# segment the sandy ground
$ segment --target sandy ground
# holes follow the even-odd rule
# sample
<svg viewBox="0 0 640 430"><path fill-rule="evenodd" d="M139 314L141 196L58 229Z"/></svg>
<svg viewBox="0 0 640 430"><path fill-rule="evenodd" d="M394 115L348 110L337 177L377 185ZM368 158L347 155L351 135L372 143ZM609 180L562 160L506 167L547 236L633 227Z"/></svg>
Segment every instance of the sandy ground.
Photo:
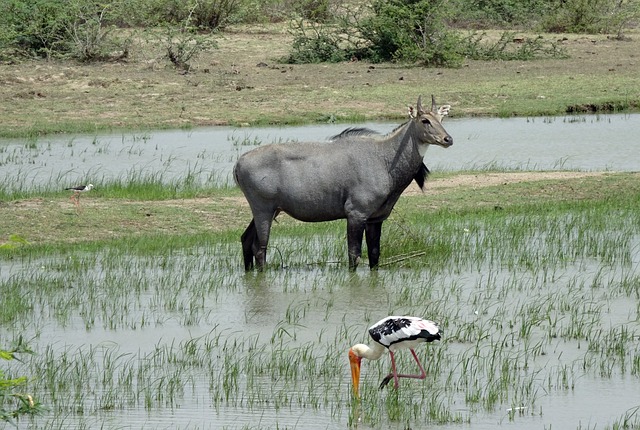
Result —
<svg viewBox="0 0 640 430"><path fill-rule="evenodd" d="M601 176L606 172L573 172L567 171L565 172L511 172L489 173L471 174L459 175L448 178L429 178L426 183L425 187L424 194L437 194L451 188L462 186L477 188L513 183L549 180L571 179L588 177ZM412 184L405 190L405 194L412 195L423 193L413 181Z"/></svg>

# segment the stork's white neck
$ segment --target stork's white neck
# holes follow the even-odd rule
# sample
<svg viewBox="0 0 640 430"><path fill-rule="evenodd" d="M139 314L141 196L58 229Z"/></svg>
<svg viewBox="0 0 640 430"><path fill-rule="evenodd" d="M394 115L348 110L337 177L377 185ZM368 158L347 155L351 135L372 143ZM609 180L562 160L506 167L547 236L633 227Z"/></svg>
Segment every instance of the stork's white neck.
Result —
<svg viewBox="0 0 640 430"><path fill-rule="evenodd" d="M363 344L358 344L354 345L351 349L358 357L365 358L369 360L378 360L382 355L386 348L378 343L373 343L373 347Z"/></svg>

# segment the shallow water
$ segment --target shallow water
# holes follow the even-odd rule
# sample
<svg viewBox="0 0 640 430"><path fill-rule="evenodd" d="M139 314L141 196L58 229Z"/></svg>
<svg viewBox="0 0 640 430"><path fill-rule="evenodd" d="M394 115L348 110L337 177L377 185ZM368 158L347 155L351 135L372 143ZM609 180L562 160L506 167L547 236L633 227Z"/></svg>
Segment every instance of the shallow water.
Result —
<svg viewBox="0 0 640 430"><path fill-rule="evenodd" d="M22 334L36 353L11 367L18 373L36 373L33 391L54 410L35 420L32 428L230 428L344 428L355 421L359 428L436 428L480 430L498 428L607 428L640 406L640 323L638 318L640 283L640 231L630 225L628 240L613 264L587 255L541 268L509 267L508 259L485 258L451 267L348 272L342 267L309 267L291 261L288 269L246 274L240 270L236 243L147 256L121 255L108 250L92 255L78 253L35 260L0 262L2 289L19 287L34 307L18 317L11 326L0 325L0 339L6 342ZM396 419L391 415L394 391L378 391L377 384L388 371L388 358L363 364L361 405L351 401L346 351L351 344L366 340L366 326L389 314L419 314L437 319L445 329L445 340L418 349L430 375L425 381L402 380L397 400L407 406ZM539 256L555 255L561 247L532 243ZM423 416L430 404L437 404L449 418ZM414 369L408 353L398 353L400 367ZM317 238L330 247L343 241L341 233L329 240ZM471 231L462 239L470 243L483 237ZM521 326L532 322L531 334L521 335ZM487 402L495 394L503 397Z"/></svg>
<svg viewBox="0 0 640 430"><path fill-rule="evenodd" d="M188 177L205 184L231 184L230 171L238 156L258 144L296 140L324 140L350 126L364 126L382 133L390 132L398 123L369 123L365 124L334 124L291 127L238 128L218 127L136 133L46 137L35 140L0 140L0 186L11 189L59 188L81 183L98 183L115 179L130 181L145 178L154 178L164 182L181 181ZM581 116L543 118L479 119L447 119L444 124L456 143L450 148L431 148L424 159L431 170L459 170L497 168L506 169L555 170L559 169L586 170L639 171L640 167L638 136L640 132L640 114Z"/></svg>
<svg viewBox="0 0 640 430"><path fill-rule="evenodd" d="M612 213L603 232L591 228L588 210L548 220L543 214L505 218L499 226L469 225L454 218L438 228L451 238L455 255L447 266L349 271L343 266L306 261L321 250L326 261L341 261L346 253L342 227L323 237L293 238L273 235L271 259L286 268L246 274L240 268L239 244L233 242L147 255L109 249L93 254L76 252L35 259L0 260L0 291L25 305L9 324L0 324L0 346L22 336L36 353L2 367L34 378L29 388L51 411L20 428L116 428L237 429L271 428L330 429L355 425L359 428L517 429L605 429L628 418L633 425L640 425L640 232L637 211ZM244 129L217 128L118 136L54 137L30 143L11 141L0 144L0 183L24 189L64 186L89 179L95 184L113 178L136 178L146 174L172 182L192 173L205 182L224 182L236 157L259 142L325 138L345 128L345 124L307 127ZM640 114L542 119L468 119L447 121L447 128L457 141L451 149L431 148L425 159L432 171L495 167L521 169L640 170L637 154ZM426 381L402 380L400 390L379 391L376 386L389 369L388 357L363 365L361 405L351 399L346 351L352 343L367 341L366 327L389 314L416 314L436 319L444 329L444 341L423 346L417 351L429 371ZM523 224L533 226L528 235L496 244L491 241L503 230ZM400 367L413 370L410 354L398 353ZM435 225L424 226L425 241L438 233ZM396 124L367 124L382 133Z"/></svg>

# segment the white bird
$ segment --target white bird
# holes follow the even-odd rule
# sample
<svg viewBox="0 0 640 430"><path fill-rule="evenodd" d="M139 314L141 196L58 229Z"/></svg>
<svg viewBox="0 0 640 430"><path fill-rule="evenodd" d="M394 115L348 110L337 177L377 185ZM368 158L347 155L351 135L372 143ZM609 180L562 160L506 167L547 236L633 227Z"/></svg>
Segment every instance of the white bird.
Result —
<svg viewBox="0 0 640 430"><path fill-rule="evenodd" d="M395 389L398 389L398 378L409 378L422 379L426 378L426 373L417 356L414 349L419 344L441 339L442 332L435 322L417 317L407 316L390 316L381 320L369 328L369 334L374 341L373 345L356 344L350 348L349 354L354 394L359 398L359 383L361 362L362 358L373 360L378 360L386 349L390 353L392 367L392 372L384 378L380 385L381 390L393 377ZM419 375L397 374L394 352L400 349L409 349L413 356L421 372Z"/></svg>
<svg viewBox="0 0 640 430"><path fill-rule="evenodd" d="M82 185L73 187L65 188L65 190L70 190L74 192L70 198L74 203L77 209L79 206L79 202L80 194L86 192L90 191L94 186L93 184L90 184L86 185Z"/></svg>

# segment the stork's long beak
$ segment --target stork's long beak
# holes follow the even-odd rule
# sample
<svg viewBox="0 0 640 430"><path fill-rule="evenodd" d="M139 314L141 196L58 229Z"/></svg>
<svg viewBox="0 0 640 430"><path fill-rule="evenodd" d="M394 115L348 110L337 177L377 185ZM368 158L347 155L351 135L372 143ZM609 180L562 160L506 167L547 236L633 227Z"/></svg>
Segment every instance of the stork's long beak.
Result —
<svg viewBox="0 0 640 430"><path fill-rule="evenodd" d="M359 385L361 362L361 358L356 355L351 348L349 351L349 357L351 370L353 389L354 395L359 399Z"/></svg>

